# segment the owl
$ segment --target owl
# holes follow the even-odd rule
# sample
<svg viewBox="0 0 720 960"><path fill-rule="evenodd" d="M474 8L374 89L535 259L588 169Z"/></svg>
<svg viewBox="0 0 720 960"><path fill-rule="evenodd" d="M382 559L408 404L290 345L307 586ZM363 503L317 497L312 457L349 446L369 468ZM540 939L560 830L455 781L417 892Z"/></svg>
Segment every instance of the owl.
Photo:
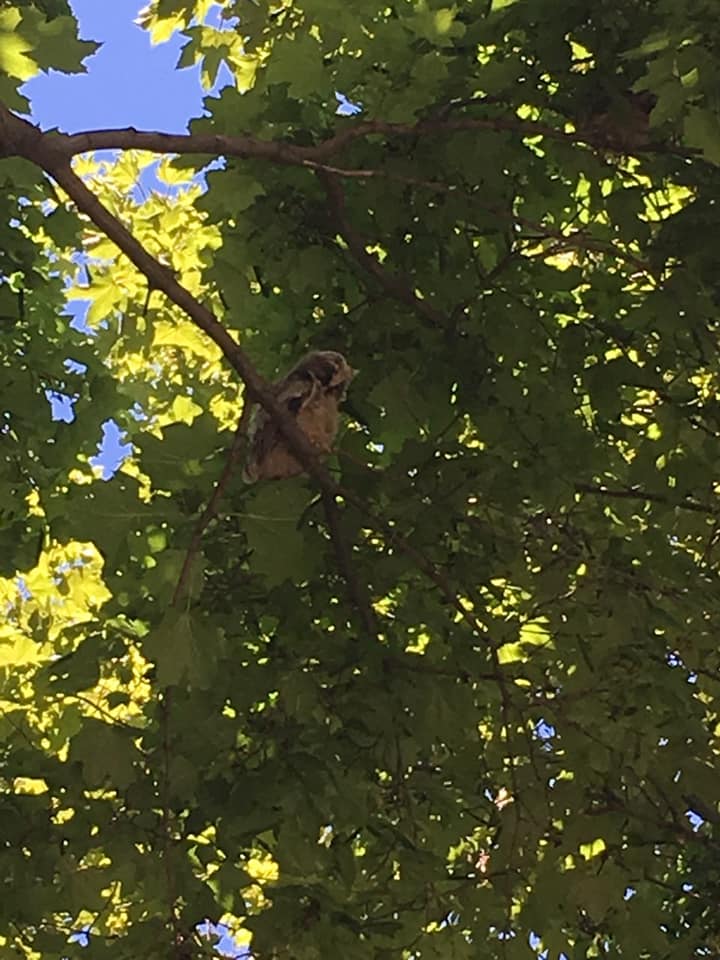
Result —
<svg viewBox="0 0 720 960"><path fill-rule="evenodd" d="M298 426L321 455L329 453L339 425L339 406L356 371L351 368L342 354L331 351L313 351L298 362L283 379L272 385L272 389L277 401L293 415ZM304 467L287 448L278 427L263 408L257 407L254 412L248 431L249 450L242 476L247 484L262 479L281 479L303 474Z"/></svg>

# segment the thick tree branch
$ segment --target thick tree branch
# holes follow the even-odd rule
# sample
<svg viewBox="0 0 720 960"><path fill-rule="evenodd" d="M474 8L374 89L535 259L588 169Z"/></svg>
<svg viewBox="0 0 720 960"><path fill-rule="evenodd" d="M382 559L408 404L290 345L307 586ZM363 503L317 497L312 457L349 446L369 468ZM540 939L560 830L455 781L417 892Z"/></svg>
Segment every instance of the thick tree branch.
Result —
<svg viewBox="0 0 720 960"><path fill-rule="evenodd" d="M415 137L473 130L515 131L526 136L544 136L571 142L585 142L580 134L566 132L547 125L512 117L481 119L470 118L425 120L414 124L391 123L378 120L355 123L314 146L300 146L284 141L271 141L244 135L194 134L170 134L153 131L139 131L134 128L95 130L66 135L57 131L45 133L10 112L0 103L0 156L18 153L18 128L15 123L3 124L3 117L26 124L36 137L44 138L45 150L68 160L78 154L103 149L141 149L160 154L202 154L212 156L233 156L259 159L282 165L301 166L314 166L335 155L354 141L374 135L389 137Z"/></svg>
<svg viewBox="0 0 720 960"><path fill-rule="evenodd" d="M198 154L233 156L262 159L282 165L303 165L309 162L321 163L340 152L355 141L378 135L395 138L433 136L465 131L485 130L503 133L514 132L527 137L544 137L567 142L607 148L606 141L590 137L587 131L569 132L544 123L508 116L489 118L426 119L411 125L377 120L356 122L313 146L300 146L283 141L269 141L245 135L190 134L178 135L149 131L140 131L133 128L86 131L70 135L55 132L51 133L57 152L68 158L81 153L102 149L142 149L157 153ZM643 150L659 148L650 146Z"/></svg>
<svg viewBox="0 0 720 960"><path fill-rule="evenodd" d="M428 319L434 309L415 295L412 286L389 274L375 258L366 253L364 243L344 217L344 200L337 178L368 179L384 179L446 193L462 190L457 185L400 176L376 169L349 169L328 165L322 161L340 152L348 144L375 134L400 137L428 135L478 129L515 130L526 135L545 136L576 142L585 142L582 136L561 131L547 125L513 118L438 120L425 120L413 125L370 121L359 123L312 147L300 146L283 141L269 141L246 136L199 134L176 135L134 129L90 131L69 135L54 131L46 133L17 117L0 104L0 155L27 155L26 148L29 143L40 145L45 156L53 155L58 163L63 156L67 161L77 154L99 149L142 149L161 154L199 154L259 159L278 165L305 167L319 174L334 205L339 223L343 217L346 229L342 231L350 250L363 267L376 277L390 295L420 309ZM628 253L585 236L581 231L568 235L561 231L494 208L485 207L494 213L574 247L616 256L644 271L648 270L647 264ZM436 310L434 322L441 322L441 314Z"/></svg>
<svg viewBox="0 0 720 960"><path fill-rule="evenodd" d="M465 116L456 118L436 117L409 124L372 120L355 122L313 146L301 146L284 141L266 140L246 135L204 134L169 134L156 131L141 131L134 128L94 130L67 135L54 130L45 134L33 127L37 135L46 137L46 149L68 160L78 154L103 149L141 149L160 154L198 154L210 156L233 156L258 159L281 165L316 167L339 153L354 142L378 135L387 138L442 136L457 132L483 130L504 133L512 132L524 137L541 137L603 149L607 149L607 142L588 131L569 131L545 123L520 118L512 113L507 116L481 118ZM0 115L0 156L15 154L13 138L6 137ZM668 152L667 144L650 144L636 148L635 152ZM0 104L0 114L13 116L4 106Z"/></svg>

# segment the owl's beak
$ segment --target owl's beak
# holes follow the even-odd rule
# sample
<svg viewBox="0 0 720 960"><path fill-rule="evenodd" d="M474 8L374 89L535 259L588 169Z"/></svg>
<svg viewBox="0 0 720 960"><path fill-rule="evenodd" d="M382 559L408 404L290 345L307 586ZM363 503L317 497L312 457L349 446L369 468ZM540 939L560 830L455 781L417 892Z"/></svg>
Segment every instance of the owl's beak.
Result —
<svg viewBox="0 0 720 960"><path fill-rule="evenodd" d="M334 385L347 384L354 378L358 371L351 367L349 364L345 363L342 367L338 368L333 376L331 383Z"/></svg>

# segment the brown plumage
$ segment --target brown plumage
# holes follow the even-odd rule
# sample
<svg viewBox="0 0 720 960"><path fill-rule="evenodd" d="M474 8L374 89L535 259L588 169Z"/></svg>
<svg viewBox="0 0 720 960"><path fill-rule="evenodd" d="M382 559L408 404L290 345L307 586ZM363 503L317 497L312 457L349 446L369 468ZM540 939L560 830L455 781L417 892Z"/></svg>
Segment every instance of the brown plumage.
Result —
<svg viewBox="0 0 720 960"><path fill-rule="evenodd" d="M284 378L273 385L273 391L278 401L295 417L297 424L320 454L329 454L339 426L338 408L355 373L341 354L333 351L314 351L305 356ZM248 431L249 451L242 478L249 483L262 479L280 479L295 476L304 472L304 467L287 449L279 429L263 408L256 408Z"/></svg>

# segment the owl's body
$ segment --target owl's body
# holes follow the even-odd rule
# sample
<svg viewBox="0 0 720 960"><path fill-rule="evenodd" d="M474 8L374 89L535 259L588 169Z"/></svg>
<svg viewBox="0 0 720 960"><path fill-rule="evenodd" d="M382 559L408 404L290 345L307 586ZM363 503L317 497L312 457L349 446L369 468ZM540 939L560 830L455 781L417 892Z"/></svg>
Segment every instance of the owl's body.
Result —
<svg viewBox="0 0 720 960"><path fill-rule="evenodd" d="M355 372L341 354L331 351L317 351L307 355L280 381L273 385L273 391L278 401L295 417L297 424L320 455L329 453L339 426L339 405ZM304 472L304 467L288 450L278 427L263 409L256 409L249 431L250 448L242 479L249 483L262 479L280 479L295 476Z"/></svg>

